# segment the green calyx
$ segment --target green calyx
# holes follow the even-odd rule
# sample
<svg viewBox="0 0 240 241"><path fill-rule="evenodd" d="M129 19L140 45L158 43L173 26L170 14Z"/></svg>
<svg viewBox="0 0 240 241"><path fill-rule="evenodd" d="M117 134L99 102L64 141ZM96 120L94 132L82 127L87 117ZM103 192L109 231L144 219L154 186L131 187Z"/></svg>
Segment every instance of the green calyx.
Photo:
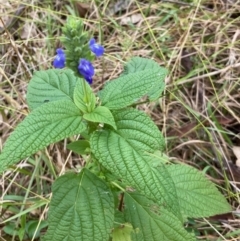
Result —
<svg viewBox="0 0 240 241"><path fill-rule="evenodd" d="M72 17L68 19L66 24L63 28L63 36L61 39L62 44L65 48L66 60L66 66L73 70L77 76L80 76L78 70L79 60L82 58L86 59L91 62L94 58L94 56L91 51L89 47L89 43L90 37L88 32L84 31L84 27L83 22L81 19L77 20Z"/></svg>

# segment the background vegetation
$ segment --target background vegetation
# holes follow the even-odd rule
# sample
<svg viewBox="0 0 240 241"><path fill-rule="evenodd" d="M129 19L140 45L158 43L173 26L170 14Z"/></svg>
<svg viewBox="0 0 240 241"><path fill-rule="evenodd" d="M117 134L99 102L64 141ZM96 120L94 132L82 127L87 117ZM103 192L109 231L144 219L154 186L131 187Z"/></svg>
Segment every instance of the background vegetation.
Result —
<svg viewBox="0 0 240 241"><path fill-rule="evenodd" d="M86 28L105 48L106 52L103 58L95 61L96 71L93 87L96 91L102 87L104 82L118 76L121 72L122 61L128 60L133 56L141 56L155 59L159 64L168 68L170 73L166 80L167 86L164 96L156 103L144 106L144 110L152 117L167 138L167 148L166 153L175 162L184 162L204 172L210 180L214 182L226 197L233 208L233 213L211 217L207 219L189 220L188 228L194 230L200 240L240 240L239 184L240 180L240 141L239 137L240 123L240 96L239 92L240 76L240 4L238 0L193 0L177 1L173 0L153 1L124 0L120 1L109 0L104 1L96 0L82 2L70 0L60 1L41 0L9 1L0 0L0 148L16 126L28 113L26 102L26 87L34 71L51 68L56 48L61 47L60 41L61 29L68 15L80 16L85 19ZM46 232L46 221L49 201L51 197L51 185L57 177L68 170L85 164L80 157L66 150L67 140L44 150L14 166L14 172L10 171L0 177L0 240L38 240L39 234Z"/></svg>

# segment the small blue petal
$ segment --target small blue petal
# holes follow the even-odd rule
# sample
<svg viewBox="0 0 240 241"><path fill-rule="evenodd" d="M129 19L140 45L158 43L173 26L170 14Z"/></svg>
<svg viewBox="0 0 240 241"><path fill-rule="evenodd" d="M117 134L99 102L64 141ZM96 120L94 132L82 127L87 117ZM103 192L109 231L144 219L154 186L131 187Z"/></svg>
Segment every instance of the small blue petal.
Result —
<svg viewBox="0 0 240 241"><path fill-rule="evenodd" d="M88 83L91 84L92 84L93 80L93 79L88 77L86 78L85 78Z"/></svg>
<svg viewBox="0 0 240 241"><path fill-rule="evenodd" d="M102 56L104 53L104 47L96 43L95 39L93 37L89 42L89 47L92 52L98 57Z"/></svg>
<svg viewBox="0 0 240 241"><path fill-rule="evenodd" d="M90 46L96 43L95 39L93 37L91 40L90 38L89 44Z"/></svg>
<svg viewBox="0 0 240 241"><path fill-rule="evenodd" d="M63 49L62 48L58 48L56 51L57 54L65 54Z"/></svg>
<svg viewBox="0 0 240 241"><path fill-rule="evenodd" d="M89 84L93 83L92 82L92 78L94 75L94 68L90 61L89 61L85 59L80 59L79 63L78 68L79 73L84 77Z"/></svg>
<svg viewBox="0 0 240 241"><path fill-rule="evenodd" d="M63 50L64 49L58 48L56 51L57 55L56 55L54 60L53 62L53 66L56 68L64 68L65 66L65 60L66 62L65 54Z"/></svg>

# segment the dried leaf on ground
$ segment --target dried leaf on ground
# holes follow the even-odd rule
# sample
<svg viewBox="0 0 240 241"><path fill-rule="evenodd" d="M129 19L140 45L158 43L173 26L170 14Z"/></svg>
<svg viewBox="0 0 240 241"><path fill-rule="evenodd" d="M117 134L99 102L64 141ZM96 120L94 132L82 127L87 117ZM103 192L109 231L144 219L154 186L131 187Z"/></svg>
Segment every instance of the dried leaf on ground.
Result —
<svg viewBox="0 0 240 241"><path fill-rule="evenodd" d="M23 27L22 30L21 35L21 39L25 39L32 38L37 36L37 29L36 25L29 22L26 22Z"/></svg>
<svg viewBox="0 0 240 241"><path fill-rule="evenodd" d="M216 215L209 217L210 220L222 221L223 220L233 219L233 215L232 212L228 212L228 213Z"/></svg>
<svg viewBox="0 0 240 241"><path fill-rule="evenodd" d="M235 155L237 159L236 162L236 166L240 167L240 147L237 146L233 146L232 151L233 149L233 152Z"/></svg>
<svg viewBox="0 0 240 241"><path fill-rule="evenodd" d="M194 131L196 126L197 126L196 122L192 122L194 123L188 123L180 128L176 129L178 128L175 128L169 131L168 136L175 136L182 137L186 135L186 134L190 134L193 130Z"/></svg>
<svg viewBox="0 0 240 241"><path fill-rule="evenodd" d="M10 12L12 11L12 7L10 3L6 1L0 1L1 6L0 10L1 20L3 21L0 21L0 27L2 27L3 29L4 25L7 25L6 24L7 22L11 17L9 13ZM4 24L3 26L3 22Z"/></svg>
<svg viewBox="0 0 240 241"><path fill-rule="evenodd" d="M88 12L90 9L90 5L86 3L80 2L75 2L75 7L80 17L85 17L85 16Z"/></svg>
<svg viewBox="0 0 240 241"><path fill-rule="evenodd" d="M143 18L141 14L133 14L133 15L125 17L122 18L120 22L121 25L124 25L135 24L143 20Z"/></svg>
<svg viewBox="0 0 240 241"><path fill-rule="evenodd" d="M108 8L106 13L111 16L119 12L127 10L131 4L131 0L120 0L115 3L110 5L109 8Z"/></svg>

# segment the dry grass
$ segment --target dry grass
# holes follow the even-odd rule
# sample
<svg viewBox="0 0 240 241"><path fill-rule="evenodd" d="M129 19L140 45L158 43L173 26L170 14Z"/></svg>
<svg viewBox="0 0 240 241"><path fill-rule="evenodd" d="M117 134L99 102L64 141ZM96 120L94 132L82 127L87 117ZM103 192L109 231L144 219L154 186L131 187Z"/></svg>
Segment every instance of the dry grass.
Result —
<svg viewBox="0 0 240 241"><path fill-rule="evenodd" d="M25 99L27 85L34 71L50 68L56 48L61 45L58 39L61 34L61 27L65 22L67 15L74 14L84 16L87 29L102 42L106 50L105 58L95 61L97 71L93 87L95 91L101 88L105 81L117 77L122 69L122 62L134 56L151 57L170 70L165 95L158 103L143 106L144 110L151 115L168 140L167 152L173 161L185 162L205 172L211 180L217 184L232 206L234 211L233 215L216 216L211 219L189 220L189 228L194 230L200 240L240 240L239 186L240 182L240 168L236 164L236 158L232 150L232 146L240 146L239 130L240 126L240 96L239 92L240 76L240 2L227 0L180 1L140 1L134 0L125 6L120 5L119 11L113 13L116 1L108 1L92 0L83 5L72 1L24 0L24 11L14 20L14 12L21 6L19 1L6 1L0 0L0 27L12 20L16 22L0 35L0 126L1 146L19 122L27 115L28 111ZM81 160L66 149L66 142L61 142L19 163L17 167L25 167L21 171L7 172L1 177L2 213L0 220L0 240L18 240L18 235L8 236L1 230L12 221L18 229L31 220L42 220L46 219L51 184L59 174L76 165L81 165ZM127 20L131 22L123 24Z"/></svg>

